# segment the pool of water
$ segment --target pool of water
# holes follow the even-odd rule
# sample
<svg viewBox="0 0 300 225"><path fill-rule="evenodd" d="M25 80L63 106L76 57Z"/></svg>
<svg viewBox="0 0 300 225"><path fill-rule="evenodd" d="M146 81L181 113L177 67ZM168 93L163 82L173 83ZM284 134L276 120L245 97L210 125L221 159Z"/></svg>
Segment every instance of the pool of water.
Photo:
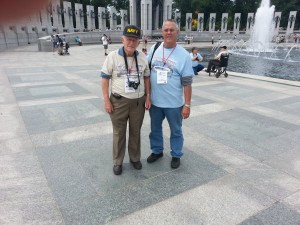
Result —
<svg viewBox="0 0 300 225"><path fill-rule="evenodd" d="M269 55L261 53L259 57L255 56L247 56L243 54L230 53L228 68L228 71L238 72L263 76L296 81L300 81L300 49L291 51L290 57L286 62L282 62L287 52L286 50L280 50L275 54L271 55L273 59L267 59L271 56ZM208 63L209 59L213 58L218 52L214 51L210 48L208 49L199 49L199 53L204 57L203 64L206 67ZM186 49L189 51L191 49Z"/></svg>

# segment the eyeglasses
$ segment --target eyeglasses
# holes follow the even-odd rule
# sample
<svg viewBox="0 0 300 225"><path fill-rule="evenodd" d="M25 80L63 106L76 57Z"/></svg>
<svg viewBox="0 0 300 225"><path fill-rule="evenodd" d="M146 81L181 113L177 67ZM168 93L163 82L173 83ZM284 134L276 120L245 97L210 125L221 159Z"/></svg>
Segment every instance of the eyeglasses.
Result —
<svg viewBox="0 0 300 225"><path fill-rule="evenodd" d="M172 32L170 33L177 31L174 29L164 29L163 32L167 32L165 33L170 32Z"/></svg>
<svg viewBox="0 0 300 225"><path fill-rule="evenodd" d="M126 41L131 42L132 42L136 43L140 40L136 38L131 38L125 37Z"/></svg>

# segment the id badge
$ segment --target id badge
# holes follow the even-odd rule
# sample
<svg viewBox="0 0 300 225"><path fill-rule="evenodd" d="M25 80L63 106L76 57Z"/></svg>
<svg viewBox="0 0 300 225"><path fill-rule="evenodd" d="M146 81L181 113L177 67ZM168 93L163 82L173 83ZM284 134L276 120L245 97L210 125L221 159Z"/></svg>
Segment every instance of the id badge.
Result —
<svg viewBox="0 0 300 225"><path fill-rule="evenodd" d="M157 70L157 84L167 84L168 71L162 70Z"/></svg>

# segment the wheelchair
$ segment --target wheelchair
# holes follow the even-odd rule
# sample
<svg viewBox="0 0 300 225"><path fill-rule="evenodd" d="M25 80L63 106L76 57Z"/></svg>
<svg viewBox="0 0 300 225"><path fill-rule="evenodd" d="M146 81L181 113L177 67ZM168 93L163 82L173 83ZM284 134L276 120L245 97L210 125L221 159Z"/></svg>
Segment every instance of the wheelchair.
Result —
<svg viewBox="0 0 300 225"><path fill-rule="evenodd" d="M219 78L221 74L224 74L225 78L229 77L228 76L227 69L229 57L229 54L222 54L221 56L219 65L215 65L212 69L212 71L215 75L216 78ZM209 74L210 77L211 73L211 71Z"/></svg>

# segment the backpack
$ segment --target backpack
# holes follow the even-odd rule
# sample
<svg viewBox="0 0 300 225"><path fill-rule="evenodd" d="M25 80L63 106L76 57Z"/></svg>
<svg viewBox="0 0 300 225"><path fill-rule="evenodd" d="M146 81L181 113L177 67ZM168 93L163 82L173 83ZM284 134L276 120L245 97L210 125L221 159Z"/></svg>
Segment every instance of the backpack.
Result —
<svg viewBox="0 0 300 225"><path fill-rule="evenodd" d="M154 47L154 48L149 64L149 68L151 71L151 65L154 54L157 49L161 44L161 42L157 42Z"/></svg>

